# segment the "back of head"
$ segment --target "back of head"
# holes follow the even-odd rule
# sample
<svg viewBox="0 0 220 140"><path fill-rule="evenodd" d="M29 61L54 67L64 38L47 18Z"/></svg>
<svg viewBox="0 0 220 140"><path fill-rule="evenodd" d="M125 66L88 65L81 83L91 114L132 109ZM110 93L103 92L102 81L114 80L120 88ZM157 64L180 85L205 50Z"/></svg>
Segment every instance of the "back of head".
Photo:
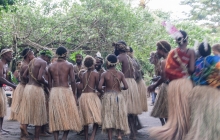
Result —
<svg viewBox="0 0 220 140"><path fill-rule="evenodd" d="M56 56L57 54L58 58L65 58L67 54L67 49L65 47L61 46L59 47L58 47L56 51Z"/></svg>
<svg viewBox="0 0 220 140"><path fill-rule="evenodd" d="M205 57L211 54L211 48L209 44L205 42L202 42L199 46L198 50L200 55L203 57Z"/></svg>
<svg viewBox="0 0 220 140"><path fill-rule="evenodd" d="M114 66L116 66L118 62L117 56L113 54L109 54L106 58L107 65L111 67Z"/></svg>
<svg viewBox="0 0 220 140"><path fill-rule="evenodd" d="M168 52L172 49L171 48L170 44L166 41L158 41L160 42L156 42L158 43L156 44L158 48L159 49L166 53L170 53Z"/></svg>
<svg viewBox="0 0 220 140"><path fill-rule="evenodd" d="M214 44L212 47L212 49L218 52L219 54L220 52L220 44Z"/></svg>
<svg viewBox="0 0 220 140"><path fill-rule="evenodd" d="M29 52L32 51L30 48L26 48L21 52L21 56L25 59L27 58Z"/></svg>
<svg viewBox="0 0 220 140"><path fill-rule="evenodd" d="M95 64L95 60L92 56L88 55L84 58L83 63L83 65L88 69L93 67Z"/></svg>
<svg viewBox="0 0 220 140"><path fill-rule="evenodd" d="M52 51L51 51L47 49L44 49L39 52L40 54L41 55L46 56L52 58L53 54Z"/></svg>
<svg viewBox="0 0 220 140"><path fill-rule="evenodd" d="M116 43L114 43L111 45L115 47L115 54L118 55L119 55L120 52L126 52L130 50L130 49L124 41L119 41Z"/></svg>
<svg viewBox="0 0 220 140"><path fill-rule="evenodd" d="M179 32L180 32L182 36L177 38L176 37L176 42L180 45L182 45L188 41L188 36L186 32L182 30L179 30Z"/></svg>

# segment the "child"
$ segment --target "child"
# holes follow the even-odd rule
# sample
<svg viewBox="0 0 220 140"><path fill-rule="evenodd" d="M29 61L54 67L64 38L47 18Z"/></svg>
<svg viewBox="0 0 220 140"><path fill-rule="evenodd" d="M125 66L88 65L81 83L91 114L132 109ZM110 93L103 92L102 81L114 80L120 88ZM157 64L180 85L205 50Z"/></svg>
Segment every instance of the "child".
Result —
<svg viewBox="0 0 220 140"><path fill-rule="evenodd" d="M125 134L129 134L129 129L127 117L127 108L123 94L122 95L121 90L125 90L129 89L127 84L123 73L119 71L117 71L115 67L118 61L117 57L115 55L111 54L112 55L108 55L106 59L107 71L102 74L101 77L98 88L99 90L103 90L102 89L103 84L105 84L105 94L103 95L102 106L102 119L103 123L102 126L102 130L108 132L108 140L112 140L112 130L118 130L118 140L122 139L121 135L121 131ZM125 87L121 88L120 86L121 81Z"/></svg>

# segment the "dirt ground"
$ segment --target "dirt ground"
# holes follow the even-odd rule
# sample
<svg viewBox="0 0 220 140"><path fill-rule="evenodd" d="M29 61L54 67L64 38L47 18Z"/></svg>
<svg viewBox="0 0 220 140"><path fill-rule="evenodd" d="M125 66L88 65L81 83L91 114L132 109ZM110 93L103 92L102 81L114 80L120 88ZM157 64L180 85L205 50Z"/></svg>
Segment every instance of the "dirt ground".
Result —
<svg viewBox="0 0 220 140"><path fill-rule="evenodd" d="M152 106L150 106L151 100L152 99L148 98L148 107L149 111L147 112L145 112L138 116L141 122L144 127L140 130L138 132L137 136L137 140L153 140L151 139L150 139L147 131L150 127L155 126L159 126L161 125L159 119L151 117L150 115L151 109L152 111ZM4 118L3 129L10 131L8 135L0 135L0 140L19 140L20 138L20 134L19 123L16 121L12 121L8 120L8 119L10 115L10 107L8 107L7 114L8 115ZM69 133L68 140L84 140L84 136L80 136L76 134L77 133L72 131ZM101 129L98 130L95 140L107 140L107 134L101 132ZM53 140L53 136L52 135L48 137L40 137L41 140ZM28 131L32 133L34 133L34 127L28 127ZM126 137L123 137L123 140L129 140L128 136L124 136ZM92 131L92 127L90 125L90 128L89 133L91 134ZM60 133L60 140L62 136L62 133ZM28 138L33 139L33 135Z"/></svg>

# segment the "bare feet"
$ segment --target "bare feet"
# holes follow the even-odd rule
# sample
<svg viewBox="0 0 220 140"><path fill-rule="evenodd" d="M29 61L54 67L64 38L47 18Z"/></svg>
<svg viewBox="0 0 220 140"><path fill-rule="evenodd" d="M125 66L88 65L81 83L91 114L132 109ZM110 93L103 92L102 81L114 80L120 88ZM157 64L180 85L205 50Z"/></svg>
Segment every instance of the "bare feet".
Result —
<svg viewBox="0 0 220 140"><path fill-rule="evenodd" d="M122 138L123 137L119 136L118 135L117 140L122 140Z"/></svg>
<svg viewBox="0 0 220 140"><path fill-rule="evenodd" d="M24 137L29 136L28 132L21 126L20 127L21 133L21 137Z"/></svg>

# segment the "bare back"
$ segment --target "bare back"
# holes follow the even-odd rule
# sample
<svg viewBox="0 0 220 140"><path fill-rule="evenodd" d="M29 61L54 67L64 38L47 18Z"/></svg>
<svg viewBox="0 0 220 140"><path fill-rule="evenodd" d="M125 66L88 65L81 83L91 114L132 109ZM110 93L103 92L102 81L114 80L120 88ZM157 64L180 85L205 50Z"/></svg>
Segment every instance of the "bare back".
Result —
<svg viewBox="0 0 220 140"><path fill-rule="evenodd" d="M59 61L58 59L58 61L50 65L48 69L48 74L51 80L49 80L49 85L51 85L51 87L69 87L69 78L70 76L71 82L75 82L75 75L73 69L73 65L67 61ZM50 84L51 82L52 84L52 85Z"/></svg>
<svg viewBox="0 0 220 140"><path fill-rule="evenodd" d="M28 66L29 79L28 84L31 85L41 86L41 84L44 84L40 82L42 81L41 80L46 71L46 65L47 65L46 61L42 60L44 59L38 58L33 58L35 59L31 60Z"/></svg>
<svg viewBox="0 0 220 140"><path fill-rule="evenodd" d="M82 93L84 93L95 92L98 87L99 81L99 73L94 70L87 70L87 71L83 73L82 78L82 82L83 88Z"/></svg>
<svg viewBox="0 0 220 140"><path fill-rule="evenodd" d="M105 86L105 92L112 91L120 92L121 90L120 82L121 83L123 79L123 77L124 77L122 72L115 70L108 70L104 73L103 74L106 88Z"/></svg>
<svg viewBox="0 0 220 140"><path fill-rule="evenodd" d="M20 81L21 79L20 83L24 85L25 85L29 82L28 81L27 79L23 77L24 72L28 69L28 63L24 62L22 62L20 70Z"/></svg>
<svg viewBox="0 0 220 140"><path fill-rule="evenodd" d="M122 65L122 73L124 74L125 78L134 78L134 69L131 58L125 53L120 54L118 57L117 57L119 61Z"/></svg>

